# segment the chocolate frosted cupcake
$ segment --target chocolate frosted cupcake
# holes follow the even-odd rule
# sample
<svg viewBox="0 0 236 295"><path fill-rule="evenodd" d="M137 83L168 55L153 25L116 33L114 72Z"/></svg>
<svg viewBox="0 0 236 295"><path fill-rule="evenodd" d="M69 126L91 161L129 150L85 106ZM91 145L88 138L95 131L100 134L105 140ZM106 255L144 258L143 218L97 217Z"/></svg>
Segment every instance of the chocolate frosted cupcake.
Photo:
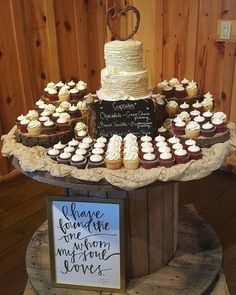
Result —
<svg viewBox="0 0 236 295"><path fill-rule="evenodd" d="M70 161L71 166L74 166L79 169L85 169L85 168L87 164L87 159L81 155L73 155Z"/></svg>
<svg viewBox="0 0 236 295"><path fill-rule="evenodd" d="M201 147L196 146L198 145L193 145L191 146L190 147L189 145L188 150L190 157L191 160L198 160L202 158L202 152L200 148Z"/></svg>
<svg viewBox="0 0 236 295"><path fill-rule="evenodd" d="M66 152L62 152L57 158L57 162L60 164L68 164L68 165L70 164L70 160L72 156L71 153Z"/></svg>
<svg viewBox="0 0 236 295"><path fill-rule="evenodd" d="M88 164L88 168L94 168L105 167L105 165L104 158L100 155L91 155L89 158Z"/></svg>
<svg viewBox="0 0 236 295"><path fill-rule="evenodd" d="M184 164L188 162L189 162L190 158L189 154L188 153L185 149L181 148L183 149L178 149L174 151L175 161L176 164Z"/></svg>
<svg viewBox="0 0 236 295"><path fill-rule="evenodd" d="M204 124L201 127L201 135L205 137L213 137L216 131L216 128L212 123L208 122Z"/></svg>
<svg viewBox="0 0 236 295"><path fill-rule="evenodd" d="M157 156L153 153L145 153L147 154L143 154L143 156L140 160L140 162L143 168L146 169L156 168L158 165L158 160Z"/></svg>
<svg viewBox="0 0 236 295"><path fill-rule="evenodd" d="M165 167L168 168L172 167L175 163L175 159L173 155L171 153L167 152L168 153L164 152L166 153L161 153L159 156L158 160L159 162L159 166Z"/></svg>

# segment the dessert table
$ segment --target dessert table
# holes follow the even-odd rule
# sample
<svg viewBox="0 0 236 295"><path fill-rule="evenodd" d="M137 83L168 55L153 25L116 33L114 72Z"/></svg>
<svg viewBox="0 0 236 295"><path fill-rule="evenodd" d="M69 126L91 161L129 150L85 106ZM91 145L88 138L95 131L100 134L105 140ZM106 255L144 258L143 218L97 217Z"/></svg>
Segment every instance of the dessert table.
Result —
<svg viewBox="0 0 236 295"><path fill-rule="evenodd" d="M125 236L126 250L125 259L127 286L126 294L211 294L216 286L221 275L222 251L220 243L211 227L196 214L186 209L178 209L178 181L184 181L204 177L220 167L226 156L236 147L235 126L232 127L230 140L224 143L216 144L208 149L203 149L203 159L167 168L156 168L149 170L141 168L134 171L127 171L123 169L115 171L111 171L105 168L99 169L87 169L83 170L55 163L45 155L45 148L39 147L28 148L14 140L14 129L5 136L2 151L5 156L13 156L13 163L17 169L26 175L38 181L66 188L66 196L89 197L107 199L123 199L125 206ZM27 270L30 282L36 294L102 294L98 292L52 288L51 283L47 226L45 222L35 233L28 247L26 258ZM112 293L101 292L107 295ZM218 294L226 294L222 292Z"/></svg>

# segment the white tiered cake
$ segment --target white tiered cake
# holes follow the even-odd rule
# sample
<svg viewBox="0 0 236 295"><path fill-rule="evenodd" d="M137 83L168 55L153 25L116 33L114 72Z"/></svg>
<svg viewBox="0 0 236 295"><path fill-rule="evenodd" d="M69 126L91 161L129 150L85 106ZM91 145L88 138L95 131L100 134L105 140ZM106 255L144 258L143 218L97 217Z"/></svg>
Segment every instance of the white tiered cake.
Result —
<svg viewBox="0 0 236 295"><path fill-rule="evenodd" d="M151 92L149 88L148 77L148 71L143 67L142 56L143 47L141 41L130 40L122 41L117 40L105 43L104 54L106 67L101 71L101 89L97 92L99 99L104 100L137 99L143 98L147 98L151 96Z"/></svg>
<svg viewBox="0 0 236 295"><path fill-rule="evenodd" d="M148 75L148 71L143 67L142 60L142 44L140 41L130 40L122 41L116 40L105 44L104 53L106 67L101 72L101 89L97 91L98 101L95 102L94 107L96 118L96 132L97 136L104 136L108 138L115 134L121 135L123 138L127 133L132 133L139 137L146 135L154 136L156 132L156 112L155 103L152 98L152 93L149 88Z"/></svg>

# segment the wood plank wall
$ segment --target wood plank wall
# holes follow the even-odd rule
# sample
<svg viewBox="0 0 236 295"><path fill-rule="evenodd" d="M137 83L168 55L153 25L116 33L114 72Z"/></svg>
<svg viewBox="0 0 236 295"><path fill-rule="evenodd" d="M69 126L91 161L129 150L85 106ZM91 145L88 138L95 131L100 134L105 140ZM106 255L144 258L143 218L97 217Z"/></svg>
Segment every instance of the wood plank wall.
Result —
<svg viewBox="0 0 236 295"><path fill-rule="evenodd" d="M103 52L104 43L112 36L107 30L105 23L106 10L115 4L120 7L131 4L135 6L140 10L141 18L140 28L134 38L144 42L144 64L148 68L150 77L150 84L153 88L159 81L173 77L194 79L200 84L202 91L211 91L216 99L216 107L224 110L230 116L231 120L236 121L236 80L235 43L228 42L222 43L216 41L216 25L217 19L236 19L236 9L235 0L118 0L6 0L1 8L0 33L0 135L6 133L14 124L15 119L18 114L26 112L40 96L43 87L48 81L68 80L72 78L86 80L90 91L94 91L100 87L100 70L104 67ZM135 22L132 15L114 21L113 27L122 34L126 34L131 29ZM11 170L7 161L0 156L0 178Z"/></svg>

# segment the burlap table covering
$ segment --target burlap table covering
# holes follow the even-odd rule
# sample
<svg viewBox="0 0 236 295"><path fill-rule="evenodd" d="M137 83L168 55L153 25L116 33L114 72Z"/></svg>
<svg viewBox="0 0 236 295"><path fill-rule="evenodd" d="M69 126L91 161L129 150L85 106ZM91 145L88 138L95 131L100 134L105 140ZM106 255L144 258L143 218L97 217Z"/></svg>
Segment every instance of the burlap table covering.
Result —
<svg viewBox="0 0 236 295"><path fill-rule="evenodd" d="M196 161L191 161L185 164L176 165L170 168L160 167L147 170L141 168L132 171L124 168L117 170L110 170L105 168L83 169L78 169L69 165L59 164L49 158L46 154L46 149L42 147L38 146L30 148L23 145L15 141L14 134L16 126L7 134L2 136L3 143L2 152L3 156L8 157L13 156L19 160L19 163L23 171L33 172L37 170L48 171L53 176L60 177L71 176L80 180L97 182L102 179L106 179L111 184L126 190L133 190L145 186L158 180L163 181L185 181L199 179L206 176L220 167L228 155L236 150L236 146L235 123L230 123L228 124L231 136L227 142L215 144L210 149L203 148L203 159Z"/></svg>

